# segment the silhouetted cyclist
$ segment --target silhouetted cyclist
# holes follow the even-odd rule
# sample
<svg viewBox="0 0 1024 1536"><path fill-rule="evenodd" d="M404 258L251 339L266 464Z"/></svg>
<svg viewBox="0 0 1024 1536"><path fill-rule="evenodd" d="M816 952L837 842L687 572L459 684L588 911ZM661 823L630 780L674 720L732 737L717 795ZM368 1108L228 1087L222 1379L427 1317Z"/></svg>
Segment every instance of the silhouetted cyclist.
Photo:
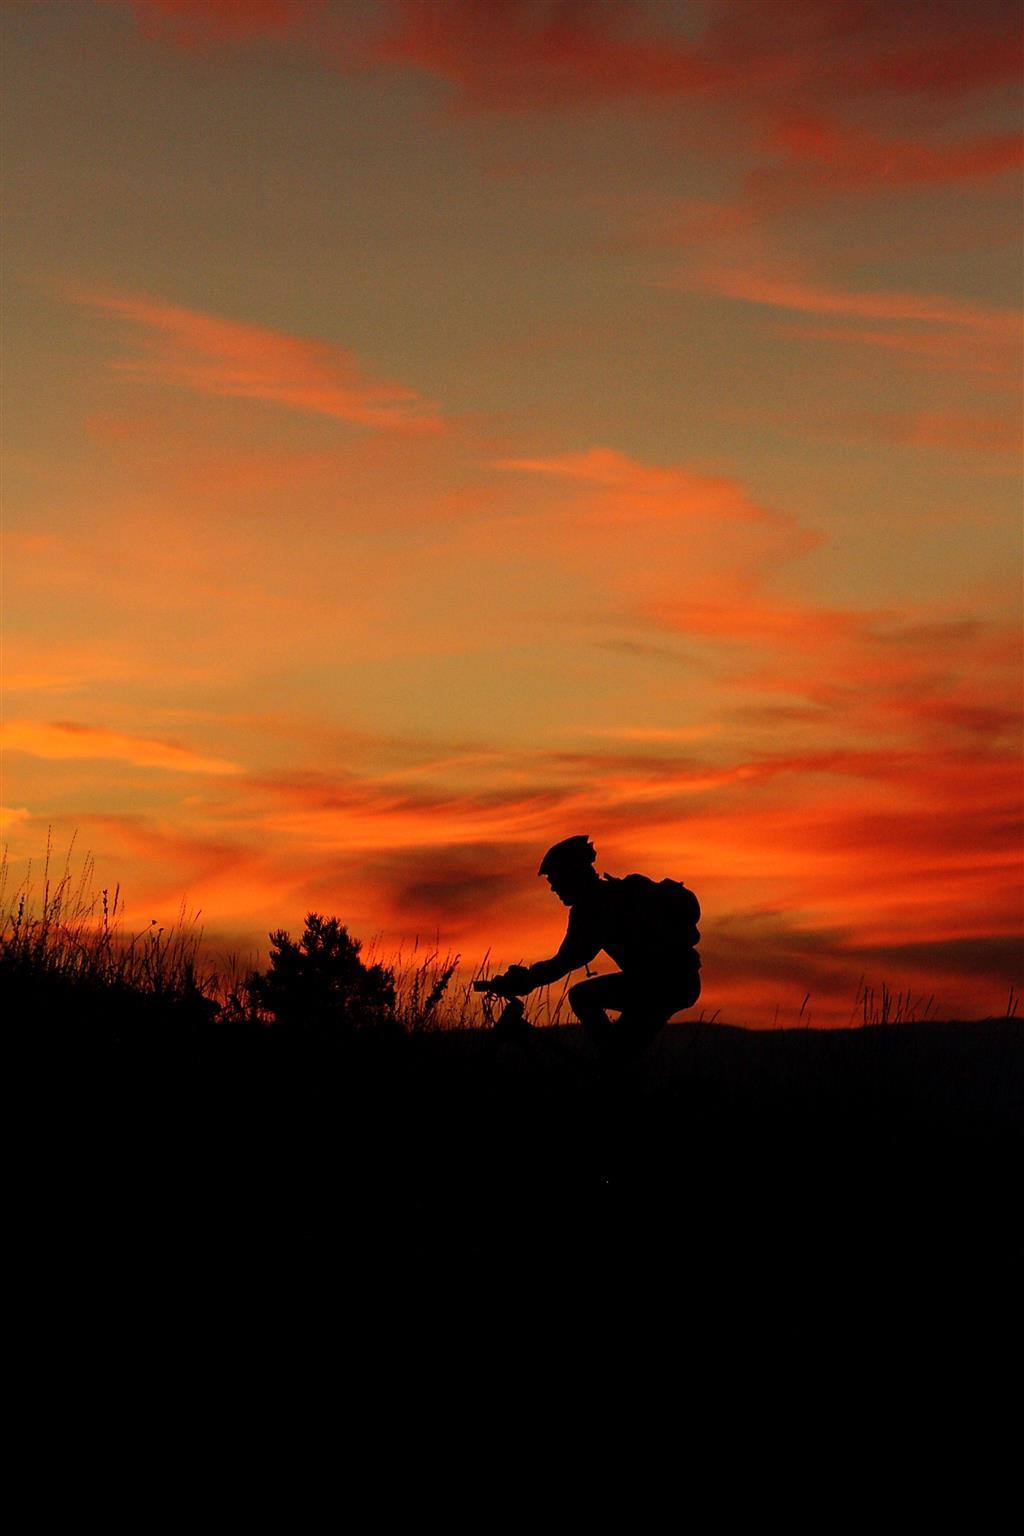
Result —
<svg viewBox="0 0 1024 1536"><path fill-rule="evenodd" d="M573 836L553 846L543 858L538 874L547 877L551 889L570 910L566 936L553 958L526 967L514 966L494 980L507 993L521 996L590 963L602 950L620 967L620 972L593 977L571 986L568 995L571 1007L589 1035L617 1055L639 1054L675 1012L693 1006L700 994L700 960L696 952L700 911L696 896L679 882L666 879L658 883L635 873L622 878L596 874L596 850L586 836ZM614 1027L608 1017L608 1008L621 1015Z"/></svg>

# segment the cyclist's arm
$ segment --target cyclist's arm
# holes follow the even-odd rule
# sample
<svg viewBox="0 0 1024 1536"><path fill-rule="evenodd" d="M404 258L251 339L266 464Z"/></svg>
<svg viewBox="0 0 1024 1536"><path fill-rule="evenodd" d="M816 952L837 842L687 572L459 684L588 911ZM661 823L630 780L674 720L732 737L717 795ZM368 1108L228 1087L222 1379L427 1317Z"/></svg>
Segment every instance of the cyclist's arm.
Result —
<svg viewBox="0 0 1024 1536"><path fill-rule="evenodd" d="M526 968L529 990L560 980L574 970L587 964L595 958L601 947L585 921L574 909L570 914L566 935L556 954L550 959L538 962Z"/></svg>

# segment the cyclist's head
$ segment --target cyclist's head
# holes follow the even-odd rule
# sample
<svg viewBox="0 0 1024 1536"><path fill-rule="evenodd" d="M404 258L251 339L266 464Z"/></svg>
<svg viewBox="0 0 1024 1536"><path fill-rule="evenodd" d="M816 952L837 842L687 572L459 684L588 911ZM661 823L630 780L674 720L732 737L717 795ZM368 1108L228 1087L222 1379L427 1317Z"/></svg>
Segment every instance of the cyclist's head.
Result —
<svg viewBox="0 0 1024 1536"><path fill-rule="evenodd" d="M595 877L594 865L597 852L588 837L580 835L565 839L551 847L544 856L538 871L539 876L546 876L552 889L566 905L570 905Z"/></svg>

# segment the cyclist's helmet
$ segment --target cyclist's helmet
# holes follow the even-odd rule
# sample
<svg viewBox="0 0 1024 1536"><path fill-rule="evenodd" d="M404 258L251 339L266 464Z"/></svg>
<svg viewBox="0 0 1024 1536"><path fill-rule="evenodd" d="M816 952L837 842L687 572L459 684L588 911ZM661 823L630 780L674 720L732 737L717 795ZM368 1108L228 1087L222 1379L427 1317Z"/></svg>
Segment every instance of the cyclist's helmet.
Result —
<svg viewBox="0 0 1024 1536"><path fill-rule="evenodd" d="M596 850L587 836L580 835L565 839L549 848L540 865L537 875L545 876L575 869L582 869L596 862Z"/></svg>

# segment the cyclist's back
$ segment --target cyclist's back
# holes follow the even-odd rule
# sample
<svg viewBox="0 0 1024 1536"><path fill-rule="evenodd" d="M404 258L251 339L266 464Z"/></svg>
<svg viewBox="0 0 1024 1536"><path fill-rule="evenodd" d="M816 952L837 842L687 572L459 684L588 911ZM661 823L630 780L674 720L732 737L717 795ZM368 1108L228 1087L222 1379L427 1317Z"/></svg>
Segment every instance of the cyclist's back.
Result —
<svg viewBox="0 0 1024 1536"><path fill-rule="evenodd" d="M605 874L576 900L570 911L569 934L593 945L595 953L603 950L627 976L638 979L645 977L652 982L701 968L695 945L700 941L696 924L687 924L681 916L677 922L659 885L647 876L634 873L621 878Z"/></svg>

